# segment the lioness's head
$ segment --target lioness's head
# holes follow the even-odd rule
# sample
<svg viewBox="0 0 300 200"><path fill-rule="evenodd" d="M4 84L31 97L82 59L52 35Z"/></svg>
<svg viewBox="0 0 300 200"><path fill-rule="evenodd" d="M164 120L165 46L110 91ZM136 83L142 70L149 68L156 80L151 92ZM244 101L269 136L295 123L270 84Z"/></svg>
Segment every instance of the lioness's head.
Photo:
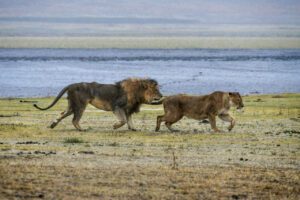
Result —
<svg viewBox="0 0 300 200"><path fill-rule="evenodd" d="M241 95L237 92L229 92L230 102L230 104L237 107L237 109L242 109L244 106Z"/></svg>
<svg viewBox="0 0 300 200"><path fill-rule="evenodd" d="M157 101L162 98L162 94L160 93L158 84L156 80L150 79L145 79L147 80L143 80L142 86L144 90L144 101L145 99L146 103L150 103L154 101Z"/></svg>

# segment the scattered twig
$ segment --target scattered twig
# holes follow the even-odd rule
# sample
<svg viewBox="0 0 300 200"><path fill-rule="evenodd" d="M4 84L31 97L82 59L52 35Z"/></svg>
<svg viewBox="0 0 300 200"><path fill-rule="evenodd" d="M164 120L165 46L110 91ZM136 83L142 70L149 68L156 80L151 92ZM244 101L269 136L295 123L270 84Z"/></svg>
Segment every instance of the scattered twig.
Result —
<svg viewBox="0 0 300 200"><path fill-rule="evenodd" d="M80 151L77 153L82 154L94 154L94 152L92 151Z"/></svg>
<svg viewBox="0 0 300 200"><path fill-rule="evenodd" d="M6 115L0 114L0 117L13 117L20 116L20 114L18 113L13 113L15 114L10 114Z"/></svg>
<svg viewBox="0 0 300 200"><path fill-rule="evenodd" d="M178 168L178 163L176 162L177 156L176 158L175 153L173 150L172 155L173 159L172 168L173 169L177 170Z"/></svg>
<svg viewBox="0 0 300 200"><path fill-rule="evenodd" d="M20 103L37 103L39 101L35 101L25 100L20 100Z"/></svg>

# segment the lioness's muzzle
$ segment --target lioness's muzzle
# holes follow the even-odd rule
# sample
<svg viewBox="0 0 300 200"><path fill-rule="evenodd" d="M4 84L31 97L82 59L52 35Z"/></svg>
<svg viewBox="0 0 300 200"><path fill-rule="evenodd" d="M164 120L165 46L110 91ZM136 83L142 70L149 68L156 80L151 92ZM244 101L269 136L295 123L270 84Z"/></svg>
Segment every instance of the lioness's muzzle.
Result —
<svg viewBox="0 0 300 200"><path fill-rule="evenodd" d="M238 110L243 108L244 106L243 102L242 104L240 104L237 108Z"/></svg>
<svg viewBox="0 0 300 200"><path fill-rule="evenodd" d="M244 104L240 105L237 107L237 111L240 112L244 112L244 105L242 105Z"/></svg>

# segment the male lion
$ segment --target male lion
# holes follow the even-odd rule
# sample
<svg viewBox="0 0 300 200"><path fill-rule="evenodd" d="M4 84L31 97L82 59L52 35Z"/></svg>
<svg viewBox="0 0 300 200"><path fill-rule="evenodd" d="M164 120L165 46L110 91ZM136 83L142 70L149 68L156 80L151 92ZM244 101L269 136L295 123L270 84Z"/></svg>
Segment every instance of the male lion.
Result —
<svg viewBox="0 0 300 200"><path fill-rule="evenodd" d="M155 100L159 100L162 96L159 90L157 81L152 79L134 79L130 78L113 84L100 84L95 82L89 83L78 83L72 84L64 88L47 108L41 108L34 103L34 107L41 110L46 110L55 105L65 92L67 92L68 106L67 110L61 113L61 116L50 125L50 128L54 128L61 120L70 115L74 114L72 122L76 129L80 131L82 130L79 125L79 121L88 103L89 103L99 109L107 111L112 111L120 121L114 124L113 128L116 129L127 123L129 130L135 130L133 126L131 115L138 112L141 104L144 103L150 103Z"/></svg>
<svg viewBox="0 0 300 200"><path fill-rule="evenodd" d="M174 131L171 127L172 124L180 120L184 116L194 119L202 120L208 118L212 128L216 132L220 131L216 126L216 115L223 120L232 123L228 128L229 131L231 131L235 124L235 120L230 116L228 112L231 106L236 106L238 110L244 107L242 99L239 93L235 92L222 92L218 91L211 94L202 96L177 95L167 97L164 99L155 103L156 104L163 103L164 109L165 114L157 117L157 122L156 131L159 131L161 122L165 121L166 126L170 131Z"/></svg>

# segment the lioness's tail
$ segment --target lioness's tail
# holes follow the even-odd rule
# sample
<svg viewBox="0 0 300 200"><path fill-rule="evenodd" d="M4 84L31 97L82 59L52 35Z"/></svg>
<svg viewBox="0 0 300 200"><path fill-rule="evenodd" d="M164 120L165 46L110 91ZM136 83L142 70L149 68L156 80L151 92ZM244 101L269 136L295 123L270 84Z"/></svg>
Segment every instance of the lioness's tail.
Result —
<svg viewBox="0 0 300 200"><path fill-rule="evenodd" d="M57 102L69 88L69 86L68 86L64 88L63 88L56 98L54 100L48 107L44 108L39 107L37 104L33 104L34 107L40 110L46 110L54 106Z"/></svg>
<svg viewBox="0 0 300 200"><path fill-rule="evenodd" d="M166 96L163 97L159 100L157 101L153 101L149 104L152 105L158 105L162 104L166 97Z"/></svg>

